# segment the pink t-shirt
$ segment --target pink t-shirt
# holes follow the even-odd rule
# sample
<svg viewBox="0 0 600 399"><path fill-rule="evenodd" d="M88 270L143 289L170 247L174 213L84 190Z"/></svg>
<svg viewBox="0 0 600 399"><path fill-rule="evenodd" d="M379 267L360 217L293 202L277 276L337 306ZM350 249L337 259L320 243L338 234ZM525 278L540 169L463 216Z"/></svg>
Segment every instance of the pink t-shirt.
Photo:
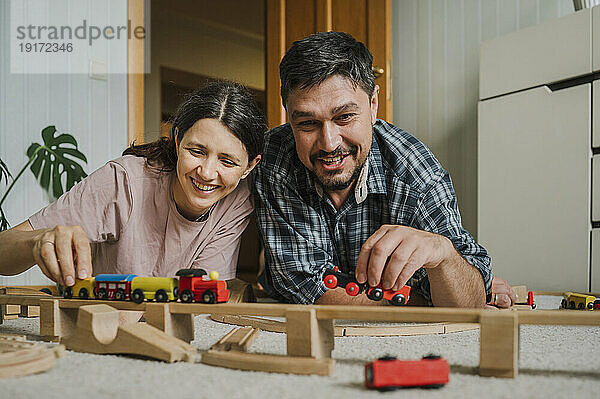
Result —
<svg viewBox="0 0 600 399"><path fill-rule="evenodd" d="M220 280L235 278L241 235L249 222L248 218L253 209L247 180L242 180L236 189L215 204L206 220L197 222L188 220L177 211L171 192L172 181L175 176L174 172L160 172L146 165L145 158L128 155L109 162L79 183L53 203L31 216L29 220L34 229L48 228L58 225L81 225L86 232L91 243L93 274L108 273L133 273L143 276L161 276L172 277L181 268L204 268L207 272L218 271Z"/></svg>

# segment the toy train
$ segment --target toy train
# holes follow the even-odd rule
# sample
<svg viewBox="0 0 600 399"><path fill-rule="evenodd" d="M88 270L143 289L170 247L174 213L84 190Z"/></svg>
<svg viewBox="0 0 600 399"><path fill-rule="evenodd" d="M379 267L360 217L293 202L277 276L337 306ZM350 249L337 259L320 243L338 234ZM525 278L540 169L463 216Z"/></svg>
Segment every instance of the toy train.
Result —
<svg viewBox="0 0 600 399"><path fill-rule="evenodd" d="M422 387L423 388L439 388L445 385L449 382L449 365L446 359L433 355L428 355L419 360L399 360L393 357L384 357L365 365L365 387L372 389L376 389L380 391L387 391L402 388Z"/></svg>
<svg viewBox="0 0 600 399"><path fill-rule="evenodd" d="M600 310L600 299L592 295L581 294L570 292L565 292L562 299L561 303L561 307L565 309L592 310Z"/></svg>
<svg viewBox="0 0 600 399"><path fill-rule="evenodd" d="M366 283L358 283L354 276L350 274L340 272L337 266L331 270L327 270L324 274L323 280L326 287L330 289L333 289L339 286L344 288L347 294L351 296L356 296L366 291L367 297L374 301L386 300L393 305L399 306L408 303L411 287L407 285L396 291L383 289L380 284L375 287L371 287Z"/></svg>
<svg viewBox="0 0 600 399"><path fill-rule="evenodd" d="M225 281L218 280L218 273L213 271L205 279L207 272L202 269L181 269L175 274L180 278L154 277L141 277L134 274L100 274L94 277L78 280L73 287L62 287L59 291L67 299L75 297L82 299L92 298L125 301L129 300L140 304L145 300L154 300L158 302L175 301L179 298L184 303L200 302L209 304L227 302L229 298L229 292Z"/></svg>

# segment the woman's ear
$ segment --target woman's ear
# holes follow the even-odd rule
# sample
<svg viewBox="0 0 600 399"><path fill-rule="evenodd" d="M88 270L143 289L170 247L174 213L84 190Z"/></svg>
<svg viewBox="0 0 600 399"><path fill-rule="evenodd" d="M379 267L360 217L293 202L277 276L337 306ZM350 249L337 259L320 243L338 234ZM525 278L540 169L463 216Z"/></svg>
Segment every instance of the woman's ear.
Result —
<svg viewBox="0 0 600 399"><path fill-rule="evenodd" d="M257 155L251 162L250 161L246 170L242 175L241 179L243 179L247 177L254 168L260 161L261 159L261 155Z"/></svg>
<svg viewBox="0 0 600 399"><path fill-rule="evenodd" d="M173 137L176 149L175 147L176 154L178 149L179 144L178 139L178 127L175 127L173 133Z"/></svg>

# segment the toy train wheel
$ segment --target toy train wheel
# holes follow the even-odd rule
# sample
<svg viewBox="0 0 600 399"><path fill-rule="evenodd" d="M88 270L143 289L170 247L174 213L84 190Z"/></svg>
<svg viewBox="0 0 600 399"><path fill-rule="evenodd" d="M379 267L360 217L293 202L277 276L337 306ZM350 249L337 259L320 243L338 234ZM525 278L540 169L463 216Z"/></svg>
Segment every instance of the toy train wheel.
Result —
<svg viewBox="0 0 600 399"><path fill-rule="evenodd" d="M84 299L88 299L89 297L89 292L87 288L81 288L79 292L79 298Z"/></svg>
<svg viewBox="0 0 600 399"><path fill-rule="evenodd" d="M345 288L347 294L351 296L357 296L360 292L360 288L357 283L351 282L347 284Z"/></svg>
<svg viewBox="0 0 600 399"><path fill-rule="evenodd" d="M585 304L583 303L579 303L578 305L578 309L581 310L583 310L585 308Z"/></svg>
<svg viewBox="0 0 600 399"><path fill-rule="evenodd" d="M330 289L333 289L337 287L337 285L338 281L336 276L334 275L327 275L324 280L325 286Z"/></svg>
<svg viewBox="0 0 600 399"><path fill-rule="evenodd" d="M103 299L107 299L108 295L108 293L106 289L105 288L101 288L97 290L97 298L102 300Z"/></svg>
<svg viewBox="0 0 600 399"><path fill-rule="evenodd" d="M374 301L380 301L383 297L383 290L380 288L372 288L368 294L367 293L368 298Z"/></svg>
<svg viewBox="0 0 600 399"><path fill-rule="evenodd" d="M63 297L66 299L71 299L73 295L73 292L71 287L66 287L63 292Z"/></svg>
<svg viewBox="0 0 600 399"><path fill-rule="evenodd" d="M166 291L163 289L159 289L161 290L157 290L155 294L155 300L158 302L167 302L168 300L168 295Z"/></svg>
<svg viewBox="0 0 600 399"><path fill-rule="evenodd" d="M587 308L589 310L593 310L594 308L594 304L595 303L592 302L588 303Z"/></svg>
<svg viewBox="0 0 600 399"><path fill-rule="evenodd" d="M570 301L569 304L569 308L571 309L575 309L576 307L575 308L575 303L574 301Z"/></svg>
<svg viewBox="0 0 600 399"><path fill-rule="evenodd" d="M395 294L390 301L391 304L396 306L403 305L407 302L406 301L405 298L403 294Z"/></svg>
<svg viewBox="0 0 600 399"><path fill-rule="evenodd" d="M138 304L142 303L144 301L145 297L143 290L139 289L136 289L132 292L131 297L132 301Z"/></svg>
<svg viewBox="0 0 600 399"><path fill-rule="evenodd" d="M116 290L114 294L114 299L117 300L122 301L120 300L125 300L126 296L125 290L121 288L120 288Z"/></svg>
<svg viewBox="0 0 600 399"><path fill-rule="evenodd" d="M568 307L567 300L563 298L561 302L561 306L563 309L567 309Z"/></svg>
<svg viewBox="0 0 600 399"><path fill-rule="evenodd" d="M193 302L194 298L194 296L191 290L187 290L187 289L180 293L180 297L181 301L185 303L189 303Z"/></svg>
<svg viewBox="0 0 600 399"><path fill-rule="evenodd" d="M205 303L210 304L214 304L216 301L216 296L213 291L209 290L206 290L202 295L202 302Z"/></svg>

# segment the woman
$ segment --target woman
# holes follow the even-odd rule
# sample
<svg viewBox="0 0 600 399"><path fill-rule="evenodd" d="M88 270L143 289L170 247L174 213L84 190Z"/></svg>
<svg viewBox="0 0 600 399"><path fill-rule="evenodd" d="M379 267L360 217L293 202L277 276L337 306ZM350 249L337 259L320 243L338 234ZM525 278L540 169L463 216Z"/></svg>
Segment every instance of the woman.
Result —
<svg viewBox="0 0 600 399"><path fill-rule="evenodd" d="M56 201L17 226L0 234L0 275L20 274L36 263L47 277L66 286L72 286L76 278L84 278L101 273L132 273L148 276L174 276L176 271L183 268L202 268L218 271L222 279L234 278L241 236L248 223L248 218L253 209L248 183L244 180L259 161L266 124L264 116L250 95L241 85L228 82L215 82L193 93L179 108L174 118L170 138L128 148L121 157L109 162L75 186Z"/></svg>

